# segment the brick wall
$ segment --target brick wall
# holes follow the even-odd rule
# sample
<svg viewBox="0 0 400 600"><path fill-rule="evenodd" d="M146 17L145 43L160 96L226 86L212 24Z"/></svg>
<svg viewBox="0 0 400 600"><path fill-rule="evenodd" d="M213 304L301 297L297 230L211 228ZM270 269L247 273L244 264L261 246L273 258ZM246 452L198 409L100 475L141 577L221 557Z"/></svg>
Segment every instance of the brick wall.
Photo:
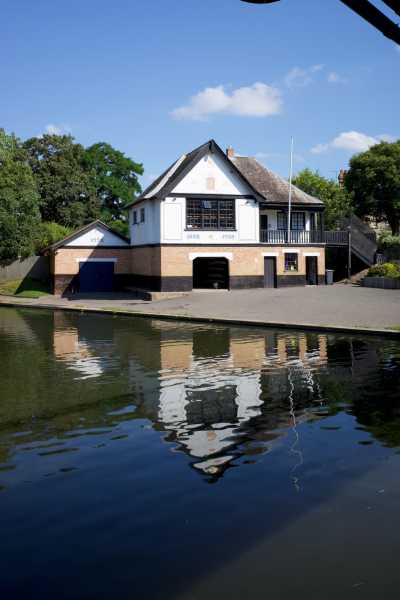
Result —
<svg viewBox="0 0 400 600"><path fill-rule="evenodd" d="M128 274L132 272L131 261L131 248L114 249L108 248L85 249L73 248L61 248L56 251L54 258L54 275L76 275L79 271L79 261L76 259L85 259L116 258L115 269L115 274Z"/></svg>
<svg viewBox="0 0 400 600"><path fill-rule="evenodd" d="M231 276L264 276L264 254L277 254L277 275L291 276L292 274L284 271L284 250L288 251L289 247L245 246L209 246L196 247L182 246L161 246L161 273L163 277L192 276L192 262L189 255L193 253L200 254L228 253L232 255L232 259L229 264ZM318 274L322 276L325 274L325 247L304 247L293 249L298 250L298 270L293 275L306 275L306 261L305 254L310 253L318 253Z"/></svg>

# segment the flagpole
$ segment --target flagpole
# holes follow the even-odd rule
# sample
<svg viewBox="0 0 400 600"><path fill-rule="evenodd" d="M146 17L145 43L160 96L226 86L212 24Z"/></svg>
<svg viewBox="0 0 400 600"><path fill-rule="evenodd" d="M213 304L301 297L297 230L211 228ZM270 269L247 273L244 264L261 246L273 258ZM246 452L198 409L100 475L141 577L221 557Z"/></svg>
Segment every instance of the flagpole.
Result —
<svg viewBox="0 0 400 600"><path fill-rule="evenodd" d="M290 243L291 237L290 238L291 228L291 215L292 193L292 189L293 167L293 160L294 140L292 136L291 138L290 161L289 189L288 210L288 220L287 224L288 228L288 243Z"/></svg>

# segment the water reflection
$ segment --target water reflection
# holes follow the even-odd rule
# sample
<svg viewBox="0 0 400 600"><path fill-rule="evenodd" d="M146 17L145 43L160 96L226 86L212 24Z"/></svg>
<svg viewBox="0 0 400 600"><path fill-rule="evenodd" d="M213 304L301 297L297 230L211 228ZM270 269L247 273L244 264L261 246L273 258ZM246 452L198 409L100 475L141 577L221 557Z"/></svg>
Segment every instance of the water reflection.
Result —
<svg viewBox="0 0 400 600"><path fill-rule="evenodd" d="M328 417L344 410L354 415L366 430L382 442L393 446L400 444L399 399L399 346L395 342L312 333L245 329L89 315L77 315L60 312L48 313L2 309L0 313L2 400L0 407L0 464L9 469L13 454L22 448L35 450L43 457L43 442L48 443L51 452L69 452L80 448L70 442L77 436L108 435L124 424L145 418L156 431L165 432L165 441L191 458L189 464L209 481L217 481L229 467L254 463L289 436L293 484L298 491L303 458L301 438L304 424Z"/></svg>

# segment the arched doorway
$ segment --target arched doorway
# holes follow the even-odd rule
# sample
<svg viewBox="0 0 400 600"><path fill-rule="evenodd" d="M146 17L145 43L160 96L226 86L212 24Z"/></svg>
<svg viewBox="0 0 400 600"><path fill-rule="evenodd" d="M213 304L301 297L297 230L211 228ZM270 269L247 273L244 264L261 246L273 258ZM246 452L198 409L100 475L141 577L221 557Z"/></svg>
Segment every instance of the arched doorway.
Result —
<svg viewBox="0 0 400 600"><path fill-rule="evenodd" d="M202 257L193 259L193 289L229 289L229 262L227 258L221 257Z"/></svg>

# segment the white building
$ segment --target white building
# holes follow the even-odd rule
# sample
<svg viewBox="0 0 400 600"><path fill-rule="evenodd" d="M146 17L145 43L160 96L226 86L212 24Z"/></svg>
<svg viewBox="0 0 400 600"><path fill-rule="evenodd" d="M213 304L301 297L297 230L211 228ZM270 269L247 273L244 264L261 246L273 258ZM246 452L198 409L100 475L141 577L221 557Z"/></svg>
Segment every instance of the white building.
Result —
<svg viewBox="0 0 400 600"><path fill-rule="evenodd" d="M322 233L324 204L293 186L290 237L287 227L289 187L288 182L269 171L252 158L235 156L231 149L225 152L212 140L179 158L129 206L129 221L132 250L132 270L136 285L159 290L170 291L212 287L237 288L313 284L323 283L325 270L325 246Z"/></svg>
<svg viewBox="0 0 400 600"><path fill-rule="evenodd" d="M130 240L125 240L98 220L50 247L55 293L75 291L108 291L129 286L164 291L188 291L194 288L228 288L274 287L325 283L325 238L323 228L323 203L293 186L292 195L291 228L288 233L288 208L289 184L252 158L236 156L231 148L225 152L212 140L177 160L136 199L129 206Z"/></svg>

